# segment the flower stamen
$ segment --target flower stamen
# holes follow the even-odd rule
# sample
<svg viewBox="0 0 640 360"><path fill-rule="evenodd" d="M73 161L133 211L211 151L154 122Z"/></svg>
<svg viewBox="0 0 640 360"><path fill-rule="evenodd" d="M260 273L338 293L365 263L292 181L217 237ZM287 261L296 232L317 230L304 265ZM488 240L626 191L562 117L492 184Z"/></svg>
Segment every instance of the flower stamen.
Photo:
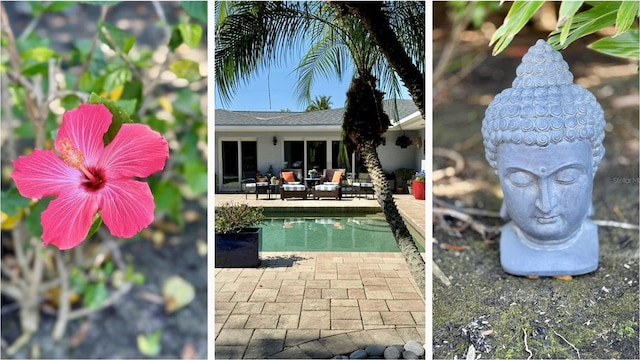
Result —
<svg viewBox="0 0 640 360"><path fill-rule="evenodd" d="M61 156L61 158L66 165L75 168L79 169L90 181L95 181L94 175L89 171L88 171L84 165L85 158L83 153L80 149L76 147L72 139L64 138L58 143L58 147L57 149Z"/></svg>

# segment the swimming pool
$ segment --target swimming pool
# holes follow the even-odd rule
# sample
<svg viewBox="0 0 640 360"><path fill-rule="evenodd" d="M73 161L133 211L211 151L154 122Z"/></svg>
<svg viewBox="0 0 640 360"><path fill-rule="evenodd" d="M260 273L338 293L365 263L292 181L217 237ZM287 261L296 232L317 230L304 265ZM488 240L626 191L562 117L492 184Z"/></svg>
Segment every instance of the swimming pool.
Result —
<svg viewBox="0 0 640 360"><path fill-rule="evenodd" d="M348 215L331 216L324 214L313 215L309 214L301 214L297 216L290 214L278 216L268 215L267 219L261 227L263 228L261 251L310 251L363 252L400 252L387 222L382 214L376 214Z"/></svg>

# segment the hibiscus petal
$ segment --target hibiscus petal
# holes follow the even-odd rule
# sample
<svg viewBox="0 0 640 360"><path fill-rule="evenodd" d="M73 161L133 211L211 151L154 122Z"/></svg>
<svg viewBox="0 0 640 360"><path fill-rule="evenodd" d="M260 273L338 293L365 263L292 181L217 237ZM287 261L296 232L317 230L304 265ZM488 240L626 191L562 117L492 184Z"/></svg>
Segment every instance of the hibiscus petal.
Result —
<svg viewBox="0 0 640 360"><path fill-rule="evenodd" d="M66 138L71 139L76 147L83 152L86 164L93 165L99 158L104 146L103 136L107 131L112 121L112 115L108 109L102 104L82 104L77 108L67 112L63 116L63 122L58 132L56 140L56 149L59 149L59 142Z"/></svg>
<svg viewBox="0 0 640 360"><path fill-rule="evenodd" d="M82 175L79 170L68 166L50 150L40 150L36 149L30 154L26 156L22 156L13 162L14 168L12 176L21 195L25 197L39 199L46 196L59 195L67 191L73 191L81 186Z"/></svg>
<svg viewBox="0 0 640 360"><path fill-rule="evenodd" d="M94 215L98 212L98 202L96 196L82 191L75 191L64 193L50 203L48 207L42 214L41 221L43 228L43 235L44 245L52 244L63 250L70 249L76 246L85 239L92 224Z"/></svg>
<svg viewBox="0 0 640 360"><path fill-rule="evenodd" d="M99 203L104 224L109 228L112 235L119 237L128 238L133 236L152 222L154 218L154 214L155 206L153 196L147 183L142 182L130 179L113 179L108 182L103 189L100 190L100 198Z"/></svg>
<svg viewBox="0 0 640 360"><path fill-rule="evenodd" d="M105 169L109 178L136 177L146 177L157 171L162 170L169 155L167 142L158 132L154 131L146 125L138 124L123 124L123 125L114 139L105 149L98 165L100 167Z"/></svg>

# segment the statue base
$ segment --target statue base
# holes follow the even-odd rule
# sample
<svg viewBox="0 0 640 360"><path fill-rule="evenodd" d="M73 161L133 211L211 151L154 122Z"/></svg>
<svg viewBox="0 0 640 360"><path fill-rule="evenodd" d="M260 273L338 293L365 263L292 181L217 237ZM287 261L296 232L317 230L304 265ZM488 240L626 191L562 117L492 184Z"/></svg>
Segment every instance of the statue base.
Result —
<svg viewBox="0 0 640 360"><path fill-rule="evenodd" d="M579 233L573 238L558 244L547 245L542 242L534 243L524 237L511 221L503 227L500 242L500 260L504 271L510 274L521 276L559 276L587 274L596 270L598 266L599 256L599 248L597 226L588 218L583 224Z"/></svg>

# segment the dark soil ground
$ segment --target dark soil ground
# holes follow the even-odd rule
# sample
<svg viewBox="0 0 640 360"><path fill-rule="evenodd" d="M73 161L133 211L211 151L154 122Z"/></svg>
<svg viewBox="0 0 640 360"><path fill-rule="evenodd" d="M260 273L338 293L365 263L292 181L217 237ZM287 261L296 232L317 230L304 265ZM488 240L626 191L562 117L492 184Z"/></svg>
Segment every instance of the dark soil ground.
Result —
<svg viewBox="0 0 640 360"><path fill-rule="evenodd" d="M638 231L599 226L600 260L598 271L566 281L552 278L531 279L509 275L502 270L499 260L499 235L491 241L484 241L479 233L467 228L458 236L450 234L441 226L434 224L433 260L452 283L448 286L435 275L433 279L433 342L435 358L465 358L471 343L482 358L516 359L535 358L639 358L638 295L639 246ZM605 110L605 117L608 123L605 141L606 153L595 178L593 200L595 208L594 219L638 224L639 193L638 188L638 83L637 64L618 76L616 72L627 62L599 55L585 47L585 41L571 46L563 55L576 79L585 78L592 80L589 87ZM461 173L434 183L434 196L462 207L499 211L501 196L498 180L485 159L480 130L486 107L494 95L510 86L524 51L512 56L507 52L496 57L488 56L471 74L444 94L444 101L434 111L434 146L457 150L464 158L467 164ZM546 34L517 37L513 47L525 50ZM503 225L499 218L474 216L476 220L488 225ZM446 159L435 158L434 170L449 165ZM446 218L450 226L458 225L455 219ZM460 248L443 244L462 245L464 250L444 250ZM628 106L621 105L621 100L631 100Z"/></svg>
<svg viewBox="0 0 640 360"><path fill-rule="evenodd" d="M87 318L70 322L64 339L56 343L50 338L55 320L54 316L43 314L39 330L28 344L17 353L13 358L33 358L35 350L40 357L65 359L78 358L144 358L137 348L137 336L162 331L161 350L156 358L180 358L185 348L191 349L191 354L201 359L207 358L207 256L200 255L197 250L197 242L207 242L207 219L206 200L186 203L185 208L200 214L196 221L188 223L182 231L176 234L166 233L166 240L162 246L156 247L153 242L139 237L122 245L121 250L125 261L146 277L145 283L134 287L114 305ZM67 53L70 48L70 43L79 37L92 39L99 14L99 7L80 4L60 14L42 16L34 31L41 36L48 36L55 50ZM141 47L153 49L162 38L162 29L155 24L158 18L150 2L124 2L112 7L106 20L112 24L127 24ZM161 288L166 279L174 275L180 276L196 288L195 298L188 306L170 314L165 313L164 305L150 300L161 296ZM17 310L8 299L2 297L2 318L3 358L5 341L10 344L21 334ZM17 37L32 19L28 12L21 11L18 3L4 2L14 32ZM170 24L175 24L181 11L179 2L160 2ZM89 324L85 339L76 347L69 346L69 340L87 320ZM9 159L3 157L3 163L7 163Z"/></svg>

